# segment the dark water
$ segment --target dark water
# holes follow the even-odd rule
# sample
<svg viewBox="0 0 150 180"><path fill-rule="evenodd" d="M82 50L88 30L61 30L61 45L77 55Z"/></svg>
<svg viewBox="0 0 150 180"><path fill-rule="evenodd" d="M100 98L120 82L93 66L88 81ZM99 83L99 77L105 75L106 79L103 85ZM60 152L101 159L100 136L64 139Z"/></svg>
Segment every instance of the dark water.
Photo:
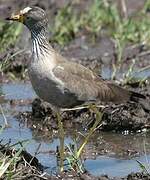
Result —
<svg viewBox="0 0 150 180"><path fill-rule="evenodd" d="M126 134L106 133L96 133L89 143L86 148L87 155L86 156L85 165L86 169L90 171L93 175L107 174L110 176L124 176L131 172L135 172L140 171L139 165L137 164L136 159L148 166L150 159L150 137L147 133L139 134ZM30 84L1 84L1 90L4 95L4 97L0 100L3 108L4 113L11 127L4 130L0 135L0 139L4 139L2 140L7 143L10 138L13 143L23 140L31 140L31 141L26 148L33 156L41 142L40 152L36 157L38 158L42 165L48 167L47 171L51 172L55 169L56 165L56 159L54 153L47 153L45 152L56 150L56 146L60 144L58 138L53 138L42 139L40 134L36 134L23 124L19 123L19 122L14 116L20 111L31 111L31 105L24 103L19 103L16 105L10 105L9 100L14 100L18 101L27 100L33 100L36 95L35 95ZM65 141L66 144L72 142L72 138L71 134L67 134ZM3 117L0 113L0 124L3 125Z"/></svg>

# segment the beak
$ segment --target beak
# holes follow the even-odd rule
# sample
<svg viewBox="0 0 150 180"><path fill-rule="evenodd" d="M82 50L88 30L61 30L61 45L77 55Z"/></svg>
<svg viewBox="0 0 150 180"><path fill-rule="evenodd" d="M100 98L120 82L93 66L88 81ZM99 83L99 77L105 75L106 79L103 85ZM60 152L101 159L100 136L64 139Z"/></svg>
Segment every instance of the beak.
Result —
<svg viewBox="0 0 150 180"><path fill-rule="evenodd" d="M16 15L11 15L11 17L6 18L6 20L10 20L19 22L23 23L24 21L24 16L22 14L18 14Z"/></svg>

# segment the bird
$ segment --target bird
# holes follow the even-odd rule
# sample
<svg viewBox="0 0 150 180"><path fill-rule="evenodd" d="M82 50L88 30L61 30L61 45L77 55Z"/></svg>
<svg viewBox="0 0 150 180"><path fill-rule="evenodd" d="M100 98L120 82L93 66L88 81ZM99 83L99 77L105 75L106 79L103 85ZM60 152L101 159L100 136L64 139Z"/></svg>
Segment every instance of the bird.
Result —
<svg viewBox="0 0 150 180"><path fill-rule="evenodd" d="M31 83L37 95L46 102L50 103L56 113L57 112L58 121L60 129L60 133L63 133L63 128L60 116L59 115L60 109L67 108L73 108L77 106L83 105L84 103L109 102L118 103L122 103L132 101L138 102L139 99L145 99L145 96L136 92L130 91L126 89L121 87L114 83L108 80L104 80L101 76L84 66L75 62L72 62L68 59L64 57L59 53L50 45L48 37L48 20L47 15L45 11L39 7L35 6L30 6L32 7L27 7L19 11L20 12L5 19L23 23L27 27L31 33L32 51L32 58L28 65L28 72ZM64 148L63 141L63 136L61 142L62 149ZM62 159L63 155L61 150Z"/></svg>
<svg viewBox="0 0 150 180"><path fill-rule="evenodd" d="M91 70L78 63L72 62L68 60L53 49L49 42L47 35L48 33L48 21L47 16L45 11L38 7L27 7L20 11L18 15L13 15L6 20L18 21L22 23L27 26L31 33L32 49L32 59L28 66L28 73L33 87L36 93L39 97L45 101L49 102L55 109L66 108L70 108L81 105L86 102L93 102L99 101L106 102L123 103L129 101L137 101L137 98L145 98L145 96L141 94L131 91L129 91L115 84L110 81L105 80L100 76L95 73Z"/></svg>

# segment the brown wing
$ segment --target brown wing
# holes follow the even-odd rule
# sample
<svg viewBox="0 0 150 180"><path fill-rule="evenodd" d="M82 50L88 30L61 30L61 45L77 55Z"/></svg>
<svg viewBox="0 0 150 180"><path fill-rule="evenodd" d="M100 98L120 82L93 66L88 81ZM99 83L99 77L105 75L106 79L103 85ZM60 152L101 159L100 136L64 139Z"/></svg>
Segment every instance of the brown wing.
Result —
<svg viewBox="0 0 150 180"><path fill-rule="evenodd" d="M129 100L130 94L130 92L116 85L115 85L108 81L103 80L103 79L85 67L79 64L70 62L66 62L68 63L61 63L56 67L53 70L54 75L59 79L64 82L65 88L78 97L78 100L85 101L89 101L98 100L107 102L110 101L117 102L121 102Z"/></svg>

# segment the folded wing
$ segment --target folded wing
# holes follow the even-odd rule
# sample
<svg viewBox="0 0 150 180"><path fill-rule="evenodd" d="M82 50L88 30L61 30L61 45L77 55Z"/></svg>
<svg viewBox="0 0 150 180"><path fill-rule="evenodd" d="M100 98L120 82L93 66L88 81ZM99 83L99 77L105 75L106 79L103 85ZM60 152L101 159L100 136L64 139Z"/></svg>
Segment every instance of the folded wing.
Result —
<svg viewBox="0 0 150 180"><path fill-rule="evenodd" d="M133 93L116 85L109 81L106 81L96 74L82 65L70 62L68 63L69 62L66 63L61 63L52 70L54 74L59 80L63 81L65 89L66 89L71 93L75 94L78 98L78 100L83 101L101 101L108 102L110 101L118 103L129 101Z"/></svg>

